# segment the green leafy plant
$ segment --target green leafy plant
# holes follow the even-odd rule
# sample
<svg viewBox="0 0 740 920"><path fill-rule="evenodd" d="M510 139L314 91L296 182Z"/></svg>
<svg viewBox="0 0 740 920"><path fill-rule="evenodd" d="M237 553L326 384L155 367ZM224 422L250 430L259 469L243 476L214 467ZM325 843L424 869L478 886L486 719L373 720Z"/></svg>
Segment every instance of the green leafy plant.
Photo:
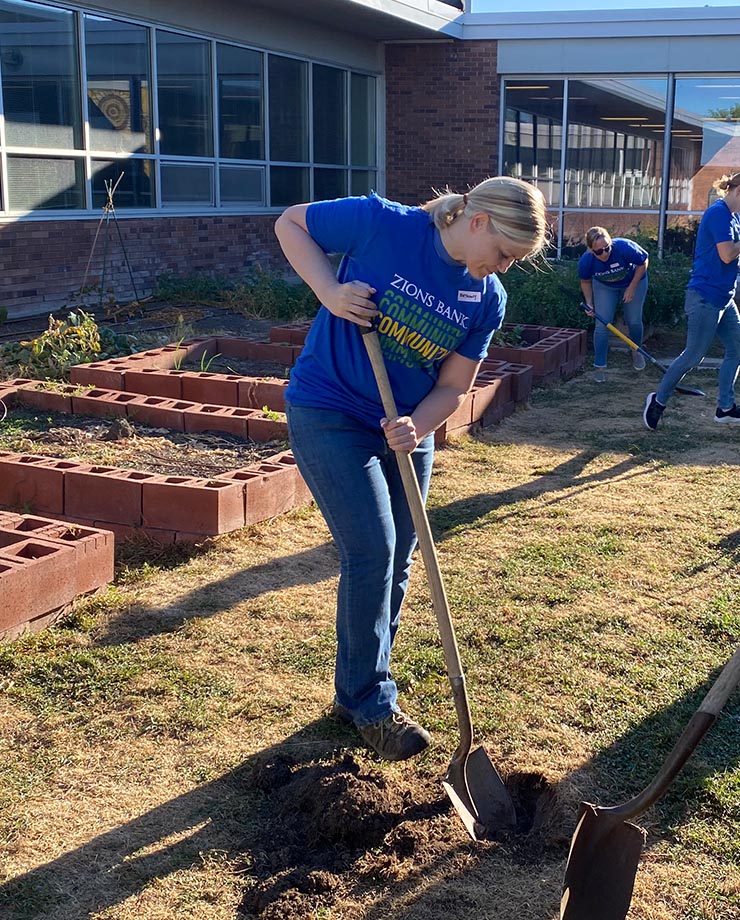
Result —
<svg viewBox="0 0 740 920"><path fill-rule="evenodd" d="M32 340L6 344L0 352L1 363L7 367L17 366L19 374L42 379L68 380L70 368L77 364L87 363L121 354L130 354L135 350L130 337L116 333L112 330L99 328L92 315L80 310L70 312L66 320L49 316L47 329L38 337Z"/></svg>
<svg viewBox="0 0 740 920"><path fill-rule="evenodd" d="M207 351L204 351L200 363L200 372L208 372L209 369L214 360L221 356L219 352L215 354L209 358L207 356Z"/></svg>
<svg viewBox="0 0 740 920"><path fill-rule="evenodd" d="M521 326L516 326L511 329L500 329L494 332L490 344L502 346L511 346L516 347L528 344L523 340Z"/></svg>
<svg viewBox="0 0 740 920"><path fill-rule="evenodd" d="M285 420L285 416L284 414L271 409L266 405L264 405L261 410L264 416L269 419L274 421Z"/></svg>

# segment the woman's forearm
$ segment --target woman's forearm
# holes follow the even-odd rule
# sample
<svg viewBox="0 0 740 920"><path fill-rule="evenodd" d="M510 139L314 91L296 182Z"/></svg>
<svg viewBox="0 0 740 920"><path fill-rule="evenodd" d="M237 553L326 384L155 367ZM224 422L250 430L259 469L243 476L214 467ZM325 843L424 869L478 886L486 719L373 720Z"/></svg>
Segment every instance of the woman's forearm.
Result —
<svg viewBox="0 0 740 920"><path fill-rule="evenodd" d="M458 387L437 385L430 392L419 404L411 416L417 432L418 441L437 428L455 411L461 406L467 396L468 390L462 390Z"/></svg>
<svg viewBox="0 0 740 920"><path fill-rule="evenodd" d="M285 256L298 275L308 284L322 303L329 299L329 292L336 288L337 282L334 269L327 256L300 222L293 218L289 209L276 221L275 232Z"/></svg>

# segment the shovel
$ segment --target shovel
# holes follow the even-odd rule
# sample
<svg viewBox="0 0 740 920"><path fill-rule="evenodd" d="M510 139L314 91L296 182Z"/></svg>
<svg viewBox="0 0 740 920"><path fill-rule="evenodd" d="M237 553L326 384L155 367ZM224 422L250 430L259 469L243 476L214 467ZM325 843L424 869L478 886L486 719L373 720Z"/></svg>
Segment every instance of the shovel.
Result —
<svg viewBox="0 0 740 920"><path fill-rule="evenodd" d="M473 742L472 721L459 652L435 547L414 467L409 453L395 452L405 493L416 532L430 587L433 605L439 629L460 732L460 741L442 783L472 840L482 840L495 831L510 831L515 827L516 817L513 802L500 776L482 746L472 750ZM377 332L363 329L363 336L386 415L390 420L398 416Z"/></svg>
<svg viewBox="0 0 740 920"><path fill-rule="evenodd" d="M607 327L610 332L618 337L632 349L639 353L651 363L656 366L664 375L668 368L628 337L612 324L605 321L595 313L591 313L586 304L581 303L580 308L589 315L593 315L595 319ZM706 395L701 389L681 385L677 385L674 389L678 392L688 395L704 396Z"/></svg>
<svg viewBox="0 0 740 920"><path fill-rule="evenodd" d="M630 821L655 803L672 783L727 701L740 682L740 649L738 649L719 676L683 732L655 779L644 791L623 805L612 807L603 807L582 803L579 821L572 840L565 876L560 913L561 920L624 920L629 910L640 854L646 838L645 831Z"/></svg>
<svg viewBox="0 0 740 920"><path fill-rule="evenodd" d="M648 361L660 370L664 375L668 368L631 339L612 324L605 321L595 313L591 312L586 304L582 302L573 292L562 284L557 285L570 299L579 301L579 308L589 315L594 317L597 321L606 326L609 331L620 339L633 350L639 353ZM701 389L680 385L676 385L675 390L686 395L705 396L706 394Z"/></svg>

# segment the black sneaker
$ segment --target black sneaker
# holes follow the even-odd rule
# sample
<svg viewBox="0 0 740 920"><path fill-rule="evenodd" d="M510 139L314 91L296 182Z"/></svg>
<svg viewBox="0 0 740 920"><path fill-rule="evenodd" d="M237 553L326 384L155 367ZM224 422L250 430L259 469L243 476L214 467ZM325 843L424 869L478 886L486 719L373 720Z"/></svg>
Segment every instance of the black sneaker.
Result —
<svg viewBox="0 0 740 920"><path fill-rule="evenodd" d="M656 429L666 407L657 401L656 393L652 392L647 396L643 414L643 420L646 427L652 430Z"/></svg>
<svg viewBox="0 0 740 920"><path fill-rule="evenodd" d="M721 423L740 424L740 410L734 402L733 405L729 410L723 410L718 407L715 414L714 419L715 422Z"/></svg>
<svg viewBox="0 0 740 920"><path fill-rule="evenodd" d="M402 712L398 711L378 722L358 727L359 734L363 739L381 758L391 761L398 761L407 759L420 753L428 747L431 741L431 736L425 729L413 721Z"/></svg>

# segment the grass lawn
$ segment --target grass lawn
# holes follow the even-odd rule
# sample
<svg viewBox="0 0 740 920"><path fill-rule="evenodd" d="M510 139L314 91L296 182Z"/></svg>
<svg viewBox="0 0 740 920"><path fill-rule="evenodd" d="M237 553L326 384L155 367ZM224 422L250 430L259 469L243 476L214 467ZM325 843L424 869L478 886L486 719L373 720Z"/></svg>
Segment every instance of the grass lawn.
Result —
<svg viewBox="0 0 740 920"><path fill-rule="evenodd" d="M0 646L0 915L6 920L227 920L249 916L269 920L555 920L563 871L580 800L616 805L647 786L740 637L740 429L713 423L716 372L693 375L709 397L676 397L656 433L642 427L641 410L656 371L632 372L627 355L615 353L607 384L594 384L588 374L534 394L532 404L497 427L438 452L428 508L467 676L476 734L518 798L521 827L513 839L473 844L438 784L459 737L421 560L415 568L393 664L405 707L432 730L435 744L419 761L384 765L323 714L331 697L337 557L320 514L312 507L224 538L190 554L143 544L122 549L115 584L103 595L81 602L64 625ZM664 799L638 820L648 833L629 920L728 920L740 914L740 698L737 694Z"/></svg>

